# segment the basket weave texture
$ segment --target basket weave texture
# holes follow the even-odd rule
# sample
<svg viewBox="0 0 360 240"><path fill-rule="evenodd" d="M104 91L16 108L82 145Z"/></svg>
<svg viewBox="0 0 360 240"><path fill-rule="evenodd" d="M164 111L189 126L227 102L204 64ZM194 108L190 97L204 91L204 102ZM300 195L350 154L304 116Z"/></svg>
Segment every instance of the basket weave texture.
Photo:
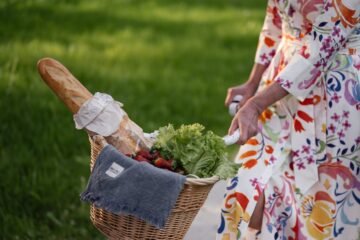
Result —
<svg viewBox="0 0 360 240"><path fill-rule="evenodd" d="M95 227L105 235L108 239L129 240L179 240L183 239L191 224L207 197L214 184L219 180L216 176L212 178L198 179L187 179L187 180L168 219L164 229L158 229L142 220L129 215L117 215L91 205L90 210L90 218ZM103 147L104 146L96 141L94 141L90 137L91 151L91 157L90 168L92 169L98 155Z"/></svg>

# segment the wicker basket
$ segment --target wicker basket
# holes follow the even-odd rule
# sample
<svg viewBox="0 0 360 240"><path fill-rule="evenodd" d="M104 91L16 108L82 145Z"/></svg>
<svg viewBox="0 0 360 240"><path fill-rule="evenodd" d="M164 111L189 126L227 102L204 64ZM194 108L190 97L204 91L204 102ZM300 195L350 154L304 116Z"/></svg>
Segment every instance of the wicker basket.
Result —
<svg viewBox="0 0 360 240"><path fill-rule="evenodd" d="M116 215L91 205L90 212L90 218L94 225L99 230L109 239L129 240L178 240L183 239L193 220L206 199L212 187L219 180L216 176L211 178L197 179L187 179L183 189L179 196L175 205L168 219L164 229L160 230L140 219L127 215ZM91 151L91 160L90 167L92 169L98 155L104 145L104 141L95 140L94 142L90 137Z"/></svg>

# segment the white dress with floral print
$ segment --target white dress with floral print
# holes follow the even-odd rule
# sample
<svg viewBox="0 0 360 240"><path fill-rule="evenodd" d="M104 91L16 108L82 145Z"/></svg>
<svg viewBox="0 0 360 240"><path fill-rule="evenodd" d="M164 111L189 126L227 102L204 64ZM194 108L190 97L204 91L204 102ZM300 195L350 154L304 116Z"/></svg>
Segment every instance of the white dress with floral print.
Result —
<svg viewBox="0 0 360 240"><path fill-rule="evenodd" d="M259 120L260 133L242 146L235 161L242 164L237 176L229 180L224 199L218 228L217 239L222 240L240 239L243 232L247 229L250 217L254 209L259 193L265 192L265 207L262 227L259 239L269 240L274 239L341 239L352 240L359 239L360 223L360 0L269 0L264 24L260 37L255 62L269 66L262 77L262 88L275 80L289 92L288 96L264 111Z"/></svg>

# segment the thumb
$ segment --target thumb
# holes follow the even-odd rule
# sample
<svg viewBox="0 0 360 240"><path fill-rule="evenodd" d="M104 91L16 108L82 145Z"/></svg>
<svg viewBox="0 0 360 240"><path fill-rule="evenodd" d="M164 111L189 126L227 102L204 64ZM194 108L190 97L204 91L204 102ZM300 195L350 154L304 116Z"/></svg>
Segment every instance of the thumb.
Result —
<svg viewBox="0 0 360 240"><path fill-rule="evenodd" d="M232 90L228 90L228 91L225 101L225 106L228 107L233 100L234 96L234 92Z"/></svg>
<svg viewBox="0 0 360 240"><path fill-rule="evenodd" d="M228 134L231 135L239 128L239 126L236 116L235 116L232 121L230 127L228 131Z"/></svg>

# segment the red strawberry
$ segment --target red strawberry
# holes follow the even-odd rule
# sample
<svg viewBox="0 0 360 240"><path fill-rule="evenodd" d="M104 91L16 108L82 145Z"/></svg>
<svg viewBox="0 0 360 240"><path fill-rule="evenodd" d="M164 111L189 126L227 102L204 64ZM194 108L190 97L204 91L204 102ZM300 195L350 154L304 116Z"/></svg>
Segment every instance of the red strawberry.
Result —
<svg viewBox="0 0 360 240"><path fill-rule="evenodd" d="M151 153L152 159L156 160L154 159L156 159L160 157L161 157L159 152L156 150L155 150Z"/></svg>
<svg viewBox="0 0 360 240"><path fill-rule="evenodd" d="M137 152L137 155L140 155L145 158L151 160L153 158L149 151L143 150L139 150L141 151Z"/></svg>
<svg viewBox="0 0 360 240"><path fill-rule="evenodd" d="M160 157L159 157L154 161L154 165L157 167L166 169L171 170L173 169L172 166L173 161L171 160L168 161Z"/></svg>
<svg viewBox="0 0 360 240"><path fill-rule="evenodd" d="M144 157L138 154L133 158L139 162L146 162L151 163L151 161Z"/></svg>

